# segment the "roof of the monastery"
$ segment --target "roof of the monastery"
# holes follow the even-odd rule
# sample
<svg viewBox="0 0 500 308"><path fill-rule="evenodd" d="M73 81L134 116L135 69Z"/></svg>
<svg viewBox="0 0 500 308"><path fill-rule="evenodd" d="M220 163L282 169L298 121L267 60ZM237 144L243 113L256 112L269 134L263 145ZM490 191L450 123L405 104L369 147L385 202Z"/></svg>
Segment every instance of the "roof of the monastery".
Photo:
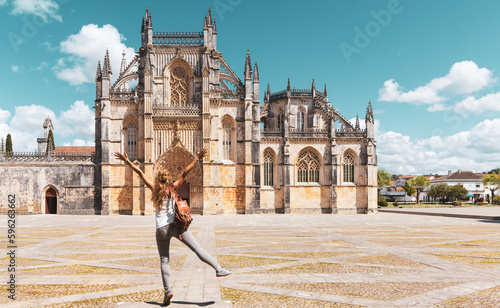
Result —
<svg viewBox="0 0 500 308"><path fill-rule="evenodd" d="M59 146L55 148L55 152L56 154L69 153L75 154L79 153L83 154L87 154L91 152L95 152L95 146Z"/></svg>
<svg viewBox="0 0 500 308"><path fill-rule="evenodd" d="M479 180L483 179L483 176L477 174L471 171L460 171L461 170L458 171L436 179L435 180L443 181L444 180Z"/></svg>

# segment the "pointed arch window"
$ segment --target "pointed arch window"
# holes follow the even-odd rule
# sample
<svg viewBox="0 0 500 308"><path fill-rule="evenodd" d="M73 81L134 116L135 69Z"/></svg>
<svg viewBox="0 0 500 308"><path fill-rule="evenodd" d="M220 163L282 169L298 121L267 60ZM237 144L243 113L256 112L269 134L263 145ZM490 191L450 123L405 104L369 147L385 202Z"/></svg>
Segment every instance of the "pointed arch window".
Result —
<svg viewBox="0 0 500 308"><path fill-rule="evenodd" d="M137 126L135 122L136 121L130 120L132 121L129 121L126 128L127 144L127 154L131 162L137 159Z"/></svg>
<svg viewBox="0 0 500 308"><path fill-rule="evenodd" d="M186 106L188 102L188 98L189 90L187 82L187 73L185 69L181 66L176 66L171 72L170 84L171 94L171 106Z"/></svg>
<svg viewBox="0 0 500 308"><path fill-rule="evenodd" d="M349 152L345 152L343 156L342 162L343 172L343 182L349 183L353 183L354 181L354 170L355 164L354 155Z"/></svg>
<svg viewBox="0 0 500 308"><path fill-rule="evenodd" d="M302 152L299 156L297 164L297 168L298 172L297 176L298 182L307 183L319 183L319 159L317 154L310 150L307 150Z"/></svg>
<svg viewBox="0 0 500 308"><path fill-rule="evenodd" d="M226 160L230 160L232 159L231 154L231 136L232 126L229 120L227 118L223 123L223 158Z"/></svg>
<svg viewBox="0 0 500 308"><path fill-rule="evenodd" d="M305 121L304 123L305 117L305 112L302 106L298 108L297 117L297 130L302 131L304 131L305 127Z"/></svg>
<svg viewBox="0 0 500 308"><path fill-rule="evenodd" d="M264 186L273 186L274 184L273 180L274 162L274 157L273 153L269 150L267 150L264 154Z"/></svg>
<svg viewBox="0 0 500 308"><path fill-rule="evenodd" d="M278 114L278 119L277 117L278 124L277 122L277 127L279 131L282 131L284 126L284 114L282 109L280 107Z"/></svg>

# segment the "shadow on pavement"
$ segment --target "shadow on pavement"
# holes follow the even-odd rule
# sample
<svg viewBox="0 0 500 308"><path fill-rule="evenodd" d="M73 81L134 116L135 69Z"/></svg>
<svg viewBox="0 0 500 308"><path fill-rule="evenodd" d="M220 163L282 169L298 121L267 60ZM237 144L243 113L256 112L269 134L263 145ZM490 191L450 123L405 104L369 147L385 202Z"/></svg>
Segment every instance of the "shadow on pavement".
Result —
<svg viewBox="0 0 500 308"><path fill-rule="evenodd" d="M202 307L209 306L215 304L215 301L201 302L195 302L177 301L173 301L171 302L176 304L183 305L196 305Z"/></svg>
<svg viewBox="0 0 500 308"><path fill-rule="evenodd" d="M500 224L500 217L495 217L491 220L478 220L481 222L487 223L491 223Z"/></svg>

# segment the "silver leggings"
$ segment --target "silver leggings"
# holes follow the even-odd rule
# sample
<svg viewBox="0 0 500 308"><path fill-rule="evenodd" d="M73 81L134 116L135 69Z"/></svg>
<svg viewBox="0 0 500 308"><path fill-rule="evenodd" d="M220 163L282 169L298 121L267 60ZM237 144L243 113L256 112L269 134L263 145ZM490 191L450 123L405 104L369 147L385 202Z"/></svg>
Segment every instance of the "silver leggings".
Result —
<svg viewBox="0 0 500 308"><path fill-rule="evenodd" d="M172 224L170 224L156 229L156 238L158 250L161 261L161 270L164 289L169 291L169 283L171 271L169 263L170 259L169 253L170 247L170 241L172 237L179 239L179 230ZM190 231L188 230L182 233L182 242L188 247L197 255L199 259L215 269L219 267L217 261L211 256L199 245Z"/></svg>

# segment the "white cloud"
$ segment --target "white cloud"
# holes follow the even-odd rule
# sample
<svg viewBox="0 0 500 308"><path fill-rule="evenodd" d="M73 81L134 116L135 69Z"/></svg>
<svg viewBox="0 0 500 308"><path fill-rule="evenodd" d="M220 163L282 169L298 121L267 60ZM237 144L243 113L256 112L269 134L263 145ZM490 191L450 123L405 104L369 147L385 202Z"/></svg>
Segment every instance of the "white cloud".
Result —
<svg viewBox="0 0 500 308"><path fill-rule="evenodd" d="M95 136L95 131L94 112L82 100L74 102L67 111L62 111L59 120L62 126L60 132L61 136L66 136L75 134L88 139L94 140Z"/></svg>
<svg viewBox="0 0 500 308"><path fill-rule="evenodd" d="M490 84L496 81L491 71L486 68L480 68L472 61L462 61L454 64L446 76L432 80L428 85L432 89L452 94L466 94L475 92L483 89Z"/></svg>
<svg viewBox="0 0 500 308"><path fill-rule="evenodd" d="M127 40L118 31L114 26L108 24L101 27L94 24L84 25L80 30L79 33L71 35L65 40L60 43L60 50L69 56L59 60L54 69L58 78L68 82L72 85L79 85L83 83L89 83L94 82L98 59L102 64L106 50L109 50L111 63L114 79L118 78L123 50L125 50L127 62L131 61L135 55L134 49L125 45L122 41Z"/></svg>
<svg viewBox="0 0 500 308"><path fill-rule="evenodd" d="M437 104L432 105L427 108L427 111L432 112L441 111L443 111L448 110L453 108L449 106L444 106L446 105L439 103L435 103Z"/></svg>
<svg viewBox="0 0 500 308"><path fill-rule="evenodd" d="M38 71L42 71L46 69L49 65L49 63L45 61L41 62L39 66L32 68L31 69L31 70Z"/></svg>
<svg viewBox="0 0 500 308"><path fill-rule="evenodd" d="M44 22L48 22L52 19L62 22L62 17L58 13L60 6L56 1L50 0L14 0L12 4L13 5L12 14L17 15L31 14L40 17Z"/></svg>
<svg viewBox="0 0 500 308"><path fill-rule="evenodd" d="M379 90L379 101L394 102L404 102L416 104L428 104L439 103L447 99L445 97L439 96L437 92L427 86L420 87L414 90L406 92L403 92L399 84L392 79L385 81L384 83L384 87Z"/></svg>
<svg viewBox="0 0 500 308"><path fill-rule="evenodd" d="M5 137L9 132L12 136L14 151L19 152L24 152L28 151L32 152L37 150L37 138L43 137L43 124L47 116L51 118L54 128L54 134L56 146L67 140L74 140L73 143L79 144L90 145L94 145L94 114L90 107L82 101L75 101L68 109L61 111L59 117L51 110L41 105L20 106L16 107L12 118L9 111L0 110L0 137Z"/></svg>
<svg viewBox="0 0 500 308"><path fill-rule="evenodd" d="M438 148L442 148L444 147L444 143L440 136L433 136L429 138L417 141L416 144L417 146L422 147Z"/></svg>
<svg viewBox="0 0 500 308"><path fill-rule="evenodd" d="M0 6L3 6L7 4L7 0L0 0Z"/></svg>
<svg viewBox="0 0 500 308"><path fill-rule="evenodd" d="M11 70L15 73L21 72L20 71L21 67L18 65L11 65Z"/></svg>
<svg viewBox="0 0 500 308"><path fill-rule="evenodd" d="M10 118L11 115L9 111L0 109L0 123L4 123L6 122L8 118Z"/></svg>
<svg viewBox="0 0 500 308"><path fill-rule="evenodd" d="M472 96L470 96L459 102L455 105L454 110L457 114L460 114L463 118L467 118L469 114L473 114L477 115L485 112L492 111L500 111L500 92L489 94L478 99Z"/></svg>
<svg viewBox="0 0 500 308"><path fill-rule="evenodd" d="M383 88L379 89L379 101L394 102L403 102L415 104L429 104L437 106L427 109L430 111L441 111L449 108L444 106L442 102L446 101L448 95L454 95L469 94L483 89L496 81L491 71L486 68L479 68L476 63L469 61L462 61L454 64L447 75L432 80L427 84L410 91L404 92L402 87L393 79L385 81Z"/></svg>
<svg viewBox="0 0 500 308"><path fill-rule="evenodd" d="M405 174L414 174L445 173L449 170L469 170L480 172L497 168L500 164L500 143L491 140L500 134L500 118L492 120L486 120L476 125L468 131L463 131L445 138L437 136L432 136L426 139L414 140L408 136L393 131L383 132L376 130L377 150L379 168L383 168L392 173Z"/></svg>
<svg viewBox="0 0 500 308"><path fill-rule="evenodd" d="M58 49L55 47L53 47L51 43L47 41L45 42L43 42L42 45L43 46L49 51L55 51Z"/></svg>

